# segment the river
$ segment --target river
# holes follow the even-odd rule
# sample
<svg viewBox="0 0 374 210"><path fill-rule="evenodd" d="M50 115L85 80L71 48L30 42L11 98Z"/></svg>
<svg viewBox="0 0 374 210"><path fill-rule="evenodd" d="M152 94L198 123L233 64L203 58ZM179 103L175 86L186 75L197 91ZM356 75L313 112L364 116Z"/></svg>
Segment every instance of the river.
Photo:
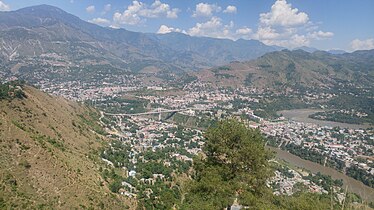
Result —
<svg viewBox="0 0 374 210"><path fill-rule="evenodd" d="M316 125L323 126L335 127L348 128L355 129L364 128L368 128L373 127L372 125L364 124L353 124L336 122L330 121L318 120L310 118L309 119L309 115L319 112L322 112L327 110L319 109L294 109L292 110L285 110L277 112L277 114L281 114L286 118L295 121L300 122L318 124Z"/></svg>
<svg viewBox="0 0 374 210"><path fill-rule="evenodd" d="M374 201L374 188L369 187L365 185L361 182L350 177L334 169L327 167L321 165L301 158L290 153L277 148L269 147L271 150L276 152L276 158L287 161L289 163L294 166L305 169L313 173L319 172L326 175L330 175L334 179L343 179L344 189L347 185L349 192L353 192L361 196L364 200L369 201Z"/></svg>

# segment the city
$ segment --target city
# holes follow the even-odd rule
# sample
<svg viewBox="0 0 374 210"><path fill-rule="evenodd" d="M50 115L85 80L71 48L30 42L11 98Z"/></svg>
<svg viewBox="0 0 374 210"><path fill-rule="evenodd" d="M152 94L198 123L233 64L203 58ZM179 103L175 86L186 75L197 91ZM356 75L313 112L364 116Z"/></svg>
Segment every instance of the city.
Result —
<svg viewBox="0 0 374 210"><path fill-rule="evenodd" d="M321 100L330 100L337 96L340 92L332 92L327 89L320 92L316 91L301 95L297 90L288 89L285 93L255 88L219 89L212 88L208 83L194 81L186 84L182 87L176 87L158 84L146 85L139 82L134 77L121 83L112 84L108 83L100 84L70 83L50 83L41 81L38 85L46 92L83 102L96 107L101 111L101 122L109 136L119 141L115 145L124 144L119 149L115 147L102 153L102 160L113 168L121 168L125 178L121 182L122 187L118 187L115 191L132 198L144 193L148 189L146 194L150 198L154 189L144 187L160 183L164 184L172 182L174 174L182 174L187 172L193 161L193 157L201 153L201 148L204 144L203 131L212 123L227 117L236 117L246 123L248 127L260 129L263 135L267 137L267 145L276 148L280 148L304 159L335 169L356 179L371 187L374 174L373 152L374 132L372 127L358 128L352 124L354 128L349 128L330 126L292 120L288 119L278 112L272 116L263 116L263 100L268 98L301 96L304 104L312 104ZM314 183L310 177L316 174L298 168L286 170L276 170L274 178L269 182L270 186L276 186L274 193L291 195L300 184L305 186L312 192L327 193L332 189L326 189L319 183ZM343 202L344 190L342 184L334 185L338 201ZM107 153L114 154L120 153L124 158L118 160L116 155L112 156ZM149 169L149 164L154 164L155 160L159 166ZM361 117L367 117L366 113L359 112ZM150 155L151 152L160 155Z"/></svg>
<svg viewBox="0 0 374 210"><path fill-rule="evenodd" d="M0 209L131 209L138 210L173 209L231 210L248 209L312 210L374 209L374 28L369 20L374 19L374 2L370 0L308 1L284 0L254 1L200 1L144 0L124 1L102 0L98 1L82 0L57 1L41 0L0 0Z"/></svg>

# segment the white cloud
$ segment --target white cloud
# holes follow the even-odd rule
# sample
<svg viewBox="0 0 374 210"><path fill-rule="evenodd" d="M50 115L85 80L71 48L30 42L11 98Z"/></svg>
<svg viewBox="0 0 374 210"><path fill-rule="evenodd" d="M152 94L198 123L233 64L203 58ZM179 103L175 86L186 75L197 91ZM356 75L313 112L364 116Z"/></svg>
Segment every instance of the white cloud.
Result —
<svg viewBox="0 0 374 210"><path fill-rule="evenodd" d="M168 11L167 12L167 16L165 17L169 18L174 19L178 18L178 12L180 12L180 10L176 8L174 8Z"/></svg>
<svg viewBox="0 0 374 210"><path fill-rule="evenodd" d="M126 11L122 14L118 12L114 13L113 18L115 28L116 27L118 27L118 25L126 24L129 25L134 25L138 24L142 22L142 20L136 13L132 13L130 12Z"/></svg>
<svg viewBox="0 0 374 210"><path fill-rule="evenodd" d="M175 32L185 33L185 31L180 30L182 29L177 28L169 27L165 25L161 25L158 31L156 32L159 34L164 34L168 33Z"/></svg>
<svg viewBox="0 0 374 210"><path fill-rule="evenodd" d="M216 16L214 16L205 22L197 23L196 24L196 25L187 30L186 34L189 34L190 36L194 36L209 37L227 39L236 40L241 38L244 39L251 39L253 36L253 31L252 29L248 27L244 27L236 28L234 23L235 22L231 21L227 23L224 23L222 19Z"/></svg>
<svg viewBox="0 0 374 210"><path fill-rule="evenodd" d="M247 27L242 27L244 28L240 28L236 30L236 34L241 35L248 35L252 33L252 29L251 29Z"/></svg>
<svg viewBox="0 0 374 210"><path fill-rule="evenodd" d="M318 30L320 31L315 31L311 33L308 34L310 38L317 39L315 40L320 40L330 38L334 36L334 33L330 32L325 32Z"/></svg>
<svg viewBox="0 0 374 210"><path fill-rule="evenodd" d="M276 30L270 27L259 27L257 33L254 35L256 39L263 41L270 40L278 39L281 35L282 34L277 33Z"/></svg>
<svg viewBox="0 0 374 210"><path fill-rule="evenodd" d="M114 25L110 25L109 27L115 29L119 29L121 28L117 25L113 24Z"/></svg>
<svg viewBox="0 0 374 210"><path fill-rule="evenodd" d="M355 39L351 41L350 46L353 51L360 50L365 50L374 49L374 39L372 38L371 39L361 40L359 39Z"/></svg>
<svg viewBox="0 0 374 210"><path fill-rule="evenodd" d="M93 5L91 5L86 8L86 12L90 13L94 13L95 11L95 6Z"/></svg>
<svg viewBox="0 0 374 210"><path fill-rule="evenodd" d="M259 26L256 33L253 34L252 38L257 39L268 45L276 45L291 48L299 47L304 46L309 46L313 40L321 40L325 39L330 38L335 35L331 32L326 32L318 30L318 26L313 23L309 18L308 14L300 11L296 8L293 8L291 4L288 4L286 0L277 0L272 6L270 11L266 13L261 13L259 16Z"/></svg>
<svg viewBox="0 0 374 210"><path fill-rule="evenodd" d="M197 24L193 27L189 29L188 33L192 36L212 36L212 35L217 33L218 30L219 32L223 25L220 18L216 17L212 17L211 19L206 22L202 23L195 23ZM214 36L216 36L215 34Z"/></svg>
<svg viewBox="0 0 374 210"><path fill-rule="evenodd" d="M234 37L237 39L241 38L244 39L252 39L253 35L253 30L251 28L245 27L244 27L237 29L235 32Z"/></svg>
<svg viewBox="0 0 374 210"><path fill-rule="evenodd" d="M117 12L114 14L113 19L116 25L120 25L125 24L130 25L134 25L142 23L146 21L146 18L157 18L161 17L172 18L177 18L180 11L178 8L171 8L170 5L163 3L159 0L155 0L151 5L147 5L147 4L140 1L135 0L127 8L123 13Z"/></svg>
<svg viewBox="0 0 374 210"><path fill-rule="evenodd" d="M274 25L285 26L295 26L304 24L308 22L309 18L307 14L303 12L299 12L297 8L292 8L292 5L287 3L286 0L277 0L272 6L270 12L266 13L261 13L260 16L260 22L261 24L274 26Z"/></svg>
<svg viewBox="0 0 374 210"><path fill-rule="evenodd" d="M274 45L286 47L291 48L295 48L303 46L309 46L310 44L310 39L306 36L305 35L293 34L293 35L288 38L288 39L270 40L263 41L265 44L270 45Z"/></svg>
<svg viewBox="0 0 374 210"><path fill-rule="evenodd" d="M227 6L227 8L222 12L227 13L236 13L237 12L237 8L234 6L231 5Z"/></svg>
<svg viewBox="0 0 374 210"><path fill-rule="evenodd" d="M142 16L152 18L156 18L160 17L165 16L168 18L176 18L178 17L178 13L180 10L176 8L169 8L171 7L167 4L160 2L162 1L156 0L155 1L149 8L143 10L142 13L143 13Z"/></svg>
<svg viewBox="0 0 374 210"><path fill-rule="evenodd" d="M196 23L196 25L188 30L187 33L188 34L192 36L201 36L206 37L221 38L234 39L241 38L241 35L239 38L237 35L233 30L234 30L234 23L235 22L231 21L227 24L223 23L221 18L214 16L212 17L208 21L201 23Z"/></svg>
<svg viewBox="0 0 374 210"><path fill-rule="evenodd" d="M10 11L10 6L9 5L4 3L5 2L0 1L0 11Z"/></svg>
<svg viewBox="0 0 374 210"><path fill-rule="evenodd" d="M198 16L205 17L210 17L212 16L214 12L219 12L221 11L221 7L217 6L219 5L213 4L204 3L200 3L196 5L196 8L192 16L195 17L200 17Z"/></svg>
<svg viewBox="0 0 374 210"><path fill-rule="evenodd" d="M104 14L108 13L111 9L112 8L111 4L106 4L104 7L102 14Z"/></svg>
<svg viewBox="0 0 374 210"><path fill-rule="evenodd" d="M113 16L113 21L116 23L114 24L122 25L120 24L134 25L138 24L142 21L139 15L138 16L139 11L143 8L143 3L137 1L133 1L131 5L128 6L126 10L122 13L116 12Z"/></svg>
<svg viewBox="0 0 374 210"><path fill-rule="evenodd" d="M100 25L109 25L110 23L111 22L107 19L103 18L94 18L88 22L94 23Z"/></svg>

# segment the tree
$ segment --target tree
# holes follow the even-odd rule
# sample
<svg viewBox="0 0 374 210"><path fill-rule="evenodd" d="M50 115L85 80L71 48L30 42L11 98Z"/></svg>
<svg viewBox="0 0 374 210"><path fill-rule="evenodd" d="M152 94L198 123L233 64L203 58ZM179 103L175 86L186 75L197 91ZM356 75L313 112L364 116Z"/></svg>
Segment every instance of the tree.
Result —
<svg viewBox="0 0 374 210"><path fill-rule="evenodd" d="M216 126L209 128L205 134L206 143L203 148L205 156L201 156L194 161L195 177L191 184L190 190L187 197L187 205L192 205L187 208L200 206L200 209L208 208L220 209L228 206L232 204L236 197L242 203L248 204L252 203L252 197L258 197L269 193L265 181L272 175L268 160L272 157L272 153L264 147L264 139L259 130L249 129L242 123L236 120L230 119L219 122Z"/></svg>
<svg viewBox="0 0 374 210"><path fill-rule="evenodd" d="M119 180L115 180L109 184L109 189L114 193L118 193L118 192L122 186L121 183L121 181Z"/></svg>

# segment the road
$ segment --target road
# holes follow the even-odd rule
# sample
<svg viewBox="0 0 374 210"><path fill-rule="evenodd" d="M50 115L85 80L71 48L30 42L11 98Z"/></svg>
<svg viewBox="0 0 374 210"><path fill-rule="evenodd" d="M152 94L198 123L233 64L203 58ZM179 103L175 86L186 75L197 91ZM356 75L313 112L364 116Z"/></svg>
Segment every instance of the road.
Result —
<svg viewBox="0 0 374 210"><path fill-rule="evenodd" d="M179 112L191 110L201 110L203 109L191 108L186 108L184 109L176 109L172 110L160 109L156 111L155 110L153 111L140 113L126 114L120 114L108 113L104 113L105 115L112 116L137 116L144 115L155 114L166 113Z"/></svg>

